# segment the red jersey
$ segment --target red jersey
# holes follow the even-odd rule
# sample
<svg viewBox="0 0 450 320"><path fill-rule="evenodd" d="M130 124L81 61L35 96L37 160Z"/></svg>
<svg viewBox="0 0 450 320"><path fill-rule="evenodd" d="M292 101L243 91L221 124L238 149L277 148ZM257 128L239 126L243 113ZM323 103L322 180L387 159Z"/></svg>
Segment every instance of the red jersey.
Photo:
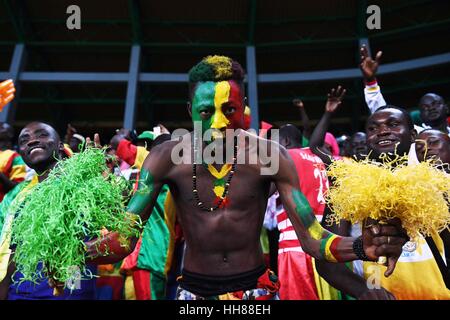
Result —
<svg viewBox="0 0 450 320"><path fill-rule="evenodd" d="M293 149L288 149L289 154L294 162L300 182L300 189L307 199L315 215L323 215L325 207L325 202L324 193L328 190L329 186L326 170L322 160L311 151L310 148L297 148Z"/></svg>

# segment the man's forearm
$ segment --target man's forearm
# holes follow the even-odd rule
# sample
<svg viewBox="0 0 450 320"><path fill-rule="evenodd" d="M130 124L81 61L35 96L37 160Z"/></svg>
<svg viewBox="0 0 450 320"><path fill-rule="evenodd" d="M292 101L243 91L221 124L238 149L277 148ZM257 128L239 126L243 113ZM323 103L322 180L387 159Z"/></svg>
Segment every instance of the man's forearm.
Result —
<svg viewBox="0 0 450 320"><path fill-rule="evenodd" d="M350 295L355 298L359 297L363 293L368 289L366 282L363 278L356 274L351 270L343 263L331 263L324 261L315 261L316 269L320 275L322 277L332 286L337 289L342 291L345 293Z"/></svg>
<svg viewBox="0 0 450 320"><path fill-rule="evenodd" d="M17 185L17 182L13 181L10 180L4 173L0 173L0 182L3 186L4 192L6 193L12 189Z"/></svg>
<svg viewBox="0 0 450 320"><path fill-rule="evenodd" d="M300 240L304 245L304 250L318 260L325 260L331 262L345 262L355 260L359 259L358 258L354 251L353 246L356 238L344 237L334 234L323 228L312 213L312 210L306 198L300 190L294 189L292 192L292 196L295 206L296 215L292 221L296 230L301 230L305 228L307 235L302 233L298 234Z"/></svg>
<svg viewBox="0 0 450 320"><path fill-rule="evenodd" d="M373 113L378 109L381 107L386 105L386 103L383 96L381 92L381 89L378 84L376 79L372 80L374 81L366 81L364 90L365 100L368 107L371 113Z"/></svg>
<svg viewBox="0 0 450 320"><path fill-rule="evenodd" d="M301 120L303 128L303 136L304 136L308 139L310 139L311 133L311 128L310 121L305 109L304 108L299 108L301 117Z"/></svg>

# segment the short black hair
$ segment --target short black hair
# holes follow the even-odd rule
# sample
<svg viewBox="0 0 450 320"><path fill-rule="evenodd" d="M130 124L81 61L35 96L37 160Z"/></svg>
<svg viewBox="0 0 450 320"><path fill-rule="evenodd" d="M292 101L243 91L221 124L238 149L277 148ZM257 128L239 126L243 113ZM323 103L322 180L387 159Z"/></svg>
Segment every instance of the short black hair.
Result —
<svg viewBox="0 0 450 320"><path fill-rule="evenodd" d="M288 137L292 142L293 143L300 145L302 145L302 138L303 136L301 130L296 127L295 125L291 124L286 124L282 126L281 126L279 130L279 136L280 138L284 138Z"/></svg>
<svg viewBox="0 0 450 320"><path fill-rule="evenodd" d="M386 109L394 109L398 110L402 113L406 120L408 125L409 130L413 130L414 128L414 123L412 118L410 114L405 108L392 105L386 105L377 109L373 114Z"/></svg>

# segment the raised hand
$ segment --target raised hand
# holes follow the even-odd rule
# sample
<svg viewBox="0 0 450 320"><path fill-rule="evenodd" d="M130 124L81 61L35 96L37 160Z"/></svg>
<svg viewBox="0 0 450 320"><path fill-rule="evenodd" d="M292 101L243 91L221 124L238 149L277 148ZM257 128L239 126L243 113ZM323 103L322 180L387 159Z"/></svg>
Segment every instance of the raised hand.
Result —
<svg viewBox="0 0 450 320"><path fill-rule="evenodd" d="M292 102L294 106L300 108L304 108L304 105L301 99L294 99Z"/></svg>
<svg viewBox="0 0 450 320"><path fill-rule="evenodd" d="M370 57L366 46L364 44L360 49L361 60L360 64L360 68L362 72L364 79L368 82L375 80L376 74L380 61L382 55L382 51L378 51L376 55L374 60Z"/></svg>
<svg viewBox="0 0 450 320"><path fill-rule="evenodd" d="M100 134L96 133L94 135L94 141L93 143L90 137L87 137L86 139L86 144L88 147L101 148L102 148L99 135Z"/></svg>
<svg viewBox="0 0 450 320"><path fill-rule="evenodd" d="M164 125L160 124L158 124L158 126L160 129L161 134L170 134L170 132Z"/></svg>
<svg viewBox="0 0 450 320"><path fill-rule="evenodd" d="M4 81L0 83L0 111L2 110L5 105L6 105L14 99L14 92L16 91L14 85L13 81L10 79Z"/></svg>
<svg viewBox="0 0 450 320"><path fill-rule="evenodd" d="M343 87L339 86L335 89L333 88L327 96L328 97L325 108L325 111L331 113L335 112L338 107L342 102L342 100L346 92L346 91Z"/></svg>

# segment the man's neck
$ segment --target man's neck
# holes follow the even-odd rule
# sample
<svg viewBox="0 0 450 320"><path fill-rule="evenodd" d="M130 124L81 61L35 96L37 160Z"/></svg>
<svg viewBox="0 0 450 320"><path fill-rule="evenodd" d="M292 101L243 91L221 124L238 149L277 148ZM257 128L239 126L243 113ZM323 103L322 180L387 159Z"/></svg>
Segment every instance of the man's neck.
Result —
<svg viewBox="0 0 450 320"><path fill-rule="evenodd" d="M38 175L38 179L39 183L45 180L48 176L51 170L55 167L56 163L56 162L51 163L53 164L48 165L44 168L31 168L35 170Z"/></svg>

